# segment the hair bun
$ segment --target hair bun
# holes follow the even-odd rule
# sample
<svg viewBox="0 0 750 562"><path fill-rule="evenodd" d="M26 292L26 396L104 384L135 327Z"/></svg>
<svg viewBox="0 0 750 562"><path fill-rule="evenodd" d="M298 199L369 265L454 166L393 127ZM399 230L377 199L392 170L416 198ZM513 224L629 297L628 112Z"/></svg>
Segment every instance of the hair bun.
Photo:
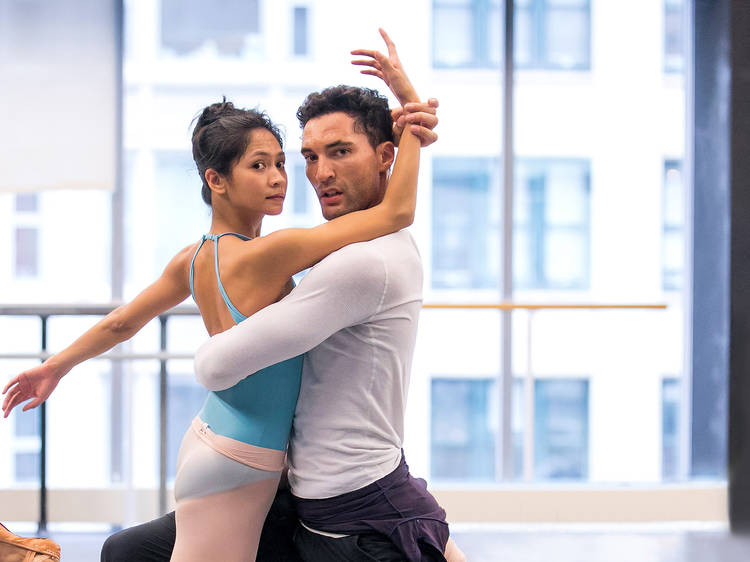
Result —
<svg viewBox="0 0 750 562"><path fill-rule="evenodd" d="M195 128L197 130L213 123L223 117L236 113L237 110L232 102L226 100L226 96L223 96L222 102L214 103L204 108L197 120Z"/></svg>

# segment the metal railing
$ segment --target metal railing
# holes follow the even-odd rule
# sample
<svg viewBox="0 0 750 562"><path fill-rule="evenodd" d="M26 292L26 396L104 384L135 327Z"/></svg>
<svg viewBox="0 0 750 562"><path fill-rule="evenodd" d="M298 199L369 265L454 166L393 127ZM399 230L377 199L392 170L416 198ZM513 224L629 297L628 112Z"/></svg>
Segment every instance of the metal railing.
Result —
<svg viewBox="0 0 750 562"><path fill-rule="evenodd" d="M535 303L501 302L485 304L424 304L423 309L448 310L495 310L509 314L517 310L524 310L528 313L527 332L527 368L524 379L525 383L524 401L525 418L523 471L524 481L533 480L534 454L534 373L532 367L532 326L535 313L544 310L666 310L666 304L578 303ZM167 389L168 378L167 361L177 359L193 359L193 353L171 353L167 351L168 333L168 319L174 316L196 316L200 313L195 306L181 305L158 316L160 328L159 343L159 352L149 353L122 352L117 350L100 355L97 359L122 360L156 360L160 361L159 378L159 512L165 514L167 507L167 412L168 408ZM36 359L43 361L51 355L47 350L48 318L63 316L104 316L120 305L113 303L100 305L0 305L0 316L27 316L39 318L41 327L40 340L40 353L0 353L0 359ZM39 532L46 532L47 523L46 402L40 406L40 433Z"/></svg>

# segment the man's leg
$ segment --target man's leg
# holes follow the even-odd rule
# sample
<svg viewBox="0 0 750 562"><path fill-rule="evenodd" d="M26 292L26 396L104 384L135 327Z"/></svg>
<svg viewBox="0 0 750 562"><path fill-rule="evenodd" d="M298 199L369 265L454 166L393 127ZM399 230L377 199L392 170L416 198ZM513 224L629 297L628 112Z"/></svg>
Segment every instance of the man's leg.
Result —
<svg viewBox="0 0 750 562"><path fill-rule="evenodd" d="M268 513L261 534L256 562L301 562L293 541L294 532L298 524L297 514L291 493L288 489L281 489L277 492L273 503Z"/></svg>
<svg viewBox="0 0 750 562"><path fill-rule="evenodd" d="M175 540L175 522L174 511L164 516L146 523L120 531L107 538L103 545L101 553L101 562L169 562Z"/></svg>

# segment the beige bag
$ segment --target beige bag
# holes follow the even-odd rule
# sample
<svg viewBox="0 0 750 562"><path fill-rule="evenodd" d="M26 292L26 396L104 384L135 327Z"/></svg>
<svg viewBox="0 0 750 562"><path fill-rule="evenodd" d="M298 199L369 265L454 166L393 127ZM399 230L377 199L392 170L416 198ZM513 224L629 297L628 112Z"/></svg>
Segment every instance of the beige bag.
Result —
<svg viewBox="0 0 750 562"><path fill-rule="evenodd" d="M0 562L58 562L60 559L60 547L54 541L44 538L25 538L17 536L8 530L4 525L0 524Z"/></svg>

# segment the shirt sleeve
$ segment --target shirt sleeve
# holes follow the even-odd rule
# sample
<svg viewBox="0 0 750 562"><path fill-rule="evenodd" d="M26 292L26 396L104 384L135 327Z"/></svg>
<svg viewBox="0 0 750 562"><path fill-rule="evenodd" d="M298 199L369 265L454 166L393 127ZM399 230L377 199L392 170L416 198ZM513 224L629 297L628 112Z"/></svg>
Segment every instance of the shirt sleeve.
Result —
<svg viewBox="0 0 750 562"><path fill-rule="evenodd" d="M212 337L196 351L194 366L197 380L203 386L214 391L226 389L258 370L309 351L339 330L362 323L376 313L382 304L387 286L387 274L383 260L374 258L357 243L346 247L328 256L313 268L287 297L259 311L228 330Z"/></svg>

